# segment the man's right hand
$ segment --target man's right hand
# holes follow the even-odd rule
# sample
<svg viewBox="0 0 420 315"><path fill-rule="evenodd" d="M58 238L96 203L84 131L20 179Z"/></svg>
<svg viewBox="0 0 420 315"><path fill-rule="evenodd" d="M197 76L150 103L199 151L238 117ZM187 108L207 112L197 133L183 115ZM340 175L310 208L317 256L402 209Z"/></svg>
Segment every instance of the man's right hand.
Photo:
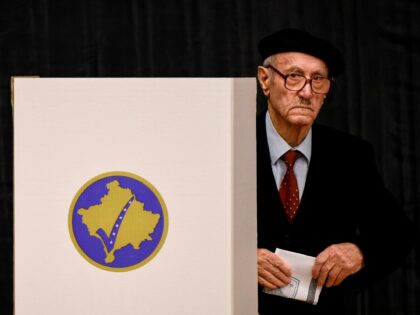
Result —
<svg viewBox="0 0 420 315"><path fill-rule="evenodd" d="M273 289L280 288L285 286L291 282L291 268L277 255L273 253L266 249L257 249L258 269L258 283L262 286L268 289Z"/></svg>

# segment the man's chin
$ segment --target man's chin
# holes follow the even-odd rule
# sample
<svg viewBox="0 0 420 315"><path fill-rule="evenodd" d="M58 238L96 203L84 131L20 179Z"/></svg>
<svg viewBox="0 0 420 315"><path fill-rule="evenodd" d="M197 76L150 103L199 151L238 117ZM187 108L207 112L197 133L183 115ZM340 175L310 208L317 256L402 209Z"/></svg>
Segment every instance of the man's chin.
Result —
<svg viewBox="0 0 420 315"><path fill-rule="evenodd" d="M315 119L311 116L303 115L294 115L290 117L289 122L294 125L305 126L310 126L313 124L314 120Z"/></svg>

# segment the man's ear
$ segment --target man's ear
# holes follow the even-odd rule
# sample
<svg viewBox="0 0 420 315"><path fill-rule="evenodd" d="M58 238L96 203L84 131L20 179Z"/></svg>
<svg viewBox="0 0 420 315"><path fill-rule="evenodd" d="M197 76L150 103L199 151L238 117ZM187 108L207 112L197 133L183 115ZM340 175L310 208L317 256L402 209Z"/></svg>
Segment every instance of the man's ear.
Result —
<svg viewBox="0 0 420 315"><path fill-rule="evenodd" d="M267 68L260 66L258 68L258 80L262 90L265 96L268 97L270 89L269 89L271 77L269 71L271 71Z"/></svg>

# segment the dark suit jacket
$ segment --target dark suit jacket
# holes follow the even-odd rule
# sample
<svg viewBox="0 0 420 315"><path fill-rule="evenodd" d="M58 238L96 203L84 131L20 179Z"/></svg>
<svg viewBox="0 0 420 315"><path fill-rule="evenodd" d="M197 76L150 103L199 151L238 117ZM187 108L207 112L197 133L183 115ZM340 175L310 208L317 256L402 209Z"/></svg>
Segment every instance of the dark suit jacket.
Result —
<svg viewBox="0 0 420 315"><path fill-rule="evenodd" d="M287 222L272 172L266 134L264 113L257 118L257 194L258 216L258 247L273 250L280 248L312 256L316 256L327 247L335 243L350 242L357 244L364 254L365 266L362 271L346 279L341 285L331 288L323 288L318 305L314 306L276 296L264 294L259 287L259 306L260 314L324 314L345 314L345 307L348 303L350 290L378 279L398 267L411 249L414 238L414 229L395 199L384 186L376 168L373 148L366 142L356 137L315 124L312 129L312 154L305 186L298 211L292 225Z"/></svg>

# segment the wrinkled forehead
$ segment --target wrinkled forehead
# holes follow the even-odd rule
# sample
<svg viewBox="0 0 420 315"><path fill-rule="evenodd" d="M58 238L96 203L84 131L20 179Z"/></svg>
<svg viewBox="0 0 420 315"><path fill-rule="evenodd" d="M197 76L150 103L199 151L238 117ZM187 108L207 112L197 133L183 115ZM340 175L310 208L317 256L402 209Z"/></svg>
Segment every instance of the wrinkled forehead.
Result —
<svg viewBox="0 0 420 315"><path fill-rule="evenodd" d="M298 52L282 52L272 56L274 63L278 66L285 67L282 69L296 69L301 70L304 72L312 73L316 72L319 73L323 73L324 75L328 75L328 68L326 63L321 59L317 57L313 56L309 54Z"/></svg>

